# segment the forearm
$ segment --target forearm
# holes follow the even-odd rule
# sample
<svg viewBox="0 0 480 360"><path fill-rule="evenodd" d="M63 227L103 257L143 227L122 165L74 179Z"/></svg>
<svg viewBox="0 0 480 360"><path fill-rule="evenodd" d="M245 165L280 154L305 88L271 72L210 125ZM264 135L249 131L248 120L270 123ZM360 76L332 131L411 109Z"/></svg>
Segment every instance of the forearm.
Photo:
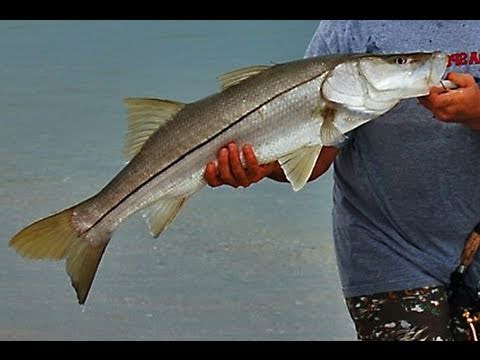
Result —
<svg viewBox="0 0 480 360"><path fill-rule="evenodd" d="M280 182L288 182L288 181L279 163L277 162L276 162L272 164L273 168L269 175L267 175L267 177L275 181Z"/></svg>

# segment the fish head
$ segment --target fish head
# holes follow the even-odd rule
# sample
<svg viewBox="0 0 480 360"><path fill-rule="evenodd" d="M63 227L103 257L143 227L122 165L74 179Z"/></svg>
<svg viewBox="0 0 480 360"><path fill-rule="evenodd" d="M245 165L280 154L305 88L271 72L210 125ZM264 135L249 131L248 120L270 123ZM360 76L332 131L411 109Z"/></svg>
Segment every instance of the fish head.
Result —
<svg viewBox="0 0 480 360"><path fill-rule="evenodd" d="M359 71L362 75L370 88L378 92L388 92L392 97L405 98L415 97L427 95L431 86L438 85L446 70L448 57L445 53L439 52L431 53L417 53L385 55L364 57L359 60L358 65Z"/></svg>
<svg viewBox="0 0 480 360"><path fill-rule="evenodd" d="M330 102L341 106L353 112L375 116L381 115L390 109L403 99L428 95L430 87L438 85L446 70L448 57L445 53L439 52L429 53L377 54L362 54L351 58L336 65L329 73L322 85L321 93L323 98Z"/></svg>

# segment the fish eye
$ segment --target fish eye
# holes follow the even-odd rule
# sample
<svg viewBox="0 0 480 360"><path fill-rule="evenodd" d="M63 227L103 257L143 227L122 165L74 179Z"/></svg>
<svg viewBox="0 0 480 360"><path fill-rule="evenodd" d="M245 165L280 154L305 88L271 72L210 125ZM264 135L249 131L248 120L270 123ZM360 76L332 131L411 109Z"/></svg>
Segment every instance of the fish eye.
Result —
<svg viewBox="0 0 480 360"><path fill-rule="evenodd" d="M396 62L394 63L398 65L402 65L406 63L407 63L407 59L403 57L399 56L397 57L396 57L394 61Z"/></svg>

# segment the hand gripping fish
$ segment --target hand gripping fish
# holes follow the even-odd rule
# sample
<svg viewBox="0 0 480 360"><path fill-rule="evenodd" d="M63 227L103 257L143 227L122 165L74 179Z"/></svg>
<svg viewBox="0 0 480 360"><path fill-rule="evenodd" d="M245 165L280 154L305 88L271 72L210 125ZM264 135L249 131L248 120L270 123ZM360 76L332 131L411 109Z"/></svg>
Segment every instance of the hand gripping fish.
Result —
<svg viewBox="0 0 480 360"><path fill-rule="evenodd" d="M298 191L304 186L310 176L322 146L340 143L347 132L385 113L403 99L427 95L431 86L438 85L446 69L447 55L439 52L383 55L358 54L326 56L305 59L269 66L254 66L233 71L220 77L221 91L189 104L166 100L141 98L127 98L128 130L124 152L130 161L102 190L87 200L32 224L17 233L9 243L20 255L32 259L66 260L66 269L81 305L86 300L103 253L114 231L122 221L140 209L148 209L145 214L151 234L156 237L164 230L191 196L205 186L203 175L206 164L216 160L217 150L232 140L239 145L251 144L260 164L278 161L294 190Z"/></svg>

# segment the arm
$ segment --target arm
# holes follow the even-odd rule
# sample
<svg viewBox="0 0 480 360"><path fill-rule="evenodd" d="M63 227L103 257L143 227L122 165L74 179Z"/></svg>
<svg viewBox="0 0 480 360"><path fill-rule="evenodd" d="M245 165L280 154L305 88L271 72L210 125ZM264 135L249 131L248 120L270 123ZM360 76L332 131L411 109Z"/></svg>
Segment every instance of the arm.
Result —
<svg viewBox="0 0 480 360"><path fill-rule="evenodd" d="M458 85L458 89L445 91L442 87L433 87L428 96L419 99L420 103L430 110L439 121L448 122L454 122L463 123L468 126L473 130L480 131L480 90L472 76L468 74L456 73L449 73L446 78Z"/></svg>
<svg viewBox="0 0 480 360"><path fill-rule="evenodd" d="M288 182L278 162L263 165L259 165L252 148L250 145L245 145L242 149L246 164L245 168L242 166L237 145L233 141L219 151L217 160L219 165L217 166L212 162L207 164L204 176L206 181L210 186L215 187L222 185L229 185L235 188L240 186L247 187L256 182L266 177L279 182ZM316 163L309 181L314 180L327 171L331 164L334 160L338 150L333 147L323 147Z"/></svg>

